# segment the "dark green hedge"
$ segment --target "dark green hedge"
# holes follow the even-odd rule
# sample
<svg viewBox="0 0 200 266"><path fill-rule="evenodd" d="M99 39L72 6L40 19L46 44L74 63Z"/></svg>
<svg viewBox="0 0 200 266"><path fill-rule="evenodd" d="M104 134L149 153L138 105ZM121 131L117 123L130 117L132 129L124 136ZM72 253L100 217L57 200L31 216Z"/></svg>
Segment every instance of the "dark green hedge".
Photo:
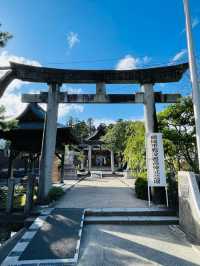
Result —
<svg viewBox="0 0 200 266"><path fill-rule="evenodd" d="M147 178L143 177L139 177L136 179L135 186L135 190L137 197L141 199L146 200L148 199L148 189Z"/></svg>
<svg viewBox="0 0 200 266"><path fill-rule="evenodd" d="M175 177L170 174L167 173L167 183L168 189L169 207L177 209L178 207L178 183ZM135 190L137 197L144 200L148 200L148 185L147 178L145 177L139 177L136 179L135 186ZM159 191L163 193L161 193L161 201L164 205L166 202L166 200L164 188L163 187L163 191Z"/></svg>
<svg viewBox="0 0 200 266"><path fill-rule="evenodd" d="M64 195L64 190L60 187L52 187L49 192L48 195L48 202L56 201L57 200L62 196Z"/></svg>

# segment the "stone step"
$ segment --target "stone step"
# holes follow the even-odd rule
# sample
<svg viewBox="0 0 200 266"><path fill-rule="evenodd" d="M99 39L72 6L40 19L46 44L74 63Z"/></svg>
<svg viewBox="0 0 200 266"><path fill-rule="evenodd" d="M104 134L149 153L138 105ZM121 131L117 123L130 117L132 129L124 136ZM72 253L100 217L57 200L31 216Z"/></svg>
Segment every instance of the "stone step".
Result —
<svg viewBox="0 0 200 266"><path fill-rule="evenodd" d="M64 165L65 168L75 168L75 166L73 165Z"/></svg>
<svg viewBox="0 0 200 266"><path fill-rule="evenodd" d="M70 168L64 168L64 171L67 172L72 171L70 172L75 172L77 170L73 168L74 169Z"/></svg>
<svg viewBox="0 0 200 266"><path fill-rule="evenodd" d="M164 225L177 224L180 222L179 221L178 217L174 216L108 216L86 216L84 222L86 224L128 224L147 225Z"/></svg>
<svg viewBox="0 0 200 266"><path fill-rule="evenodd" d="M95 208L87 209L85 210L85 214L88 216L148 216L176 216L176 211L172 209L166 208L162 208L153 207L149 208Z"/></svg>
<svg viewBox="0 0 200 266"><path fill-rule="evenodd" d="M76 175L76 172L75 171L71 172L73 171L69 172L64 172L64 175L69 175L73 174Z"/></svg>

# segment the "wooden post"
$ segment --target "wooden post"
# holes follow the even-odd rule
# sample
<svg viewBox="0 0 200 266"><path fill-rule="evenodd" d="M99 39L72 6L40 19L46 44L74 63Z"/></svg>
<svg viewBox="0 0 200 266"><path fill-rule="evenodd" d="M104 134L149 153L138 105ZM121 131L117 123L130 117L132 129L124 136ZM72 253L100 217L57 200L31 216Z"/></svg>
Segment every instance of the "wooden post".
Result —
<svg viewBox="0 0 200 266"><path fill-rule="evenodd" d="M43 139L41 156L40 169L39 191L39 199L40 201L44 201L47 196L52 184L52 170L56 144L57 124L58 105L58 101L59 89L60 85L56 84L50 84L49 86L47 111L46 115L44 132Z"/></svg>
<svg viewBox="0 0 200 266"><path fill-rule="evenodd" d="M7 213L11 213L13 208L14 196L15 181L14 178L9 178L8 181L8 192L6 206L6 211Z"/></svg>

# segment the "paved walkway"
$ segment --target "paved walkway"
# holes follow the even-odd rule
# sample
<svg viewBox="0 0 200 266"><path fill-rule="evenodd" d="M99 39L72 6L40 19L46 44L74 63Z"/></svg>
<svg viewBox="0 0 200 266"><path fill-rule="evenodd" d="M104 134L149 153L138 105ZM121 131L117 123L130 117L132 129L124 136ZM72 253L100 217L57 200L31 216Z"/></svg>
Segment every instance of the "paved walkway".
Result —
<svg viewBox="0 0 200 266"><path fill-rule="evenodd" d="M182 266L200 266L200 253L195 250L180 231L175 226L157 225L150 225L146 226L140 225L85 225L81 241L81 250L78 263L78 266L143 266L147 265ZM147 201L140 200L135 197L134 184L134 179L112 178L107 177L102 179L98 178L88 178L80 182L74 187L66 193L65 197L55 207L62 208L125 208L148 207Z"/></svg>
<svg viewBox="0 0 200 266"><path fill-rule="evenodd" d="M176 226L154 226L150 225L146 226L138 225L88 225L84 227L81 243L81 249L79 259L78 266L143 266L152 265L175 266L200 266L200 252L197 252L184 237L183 233L177 231Z"/></svg>
<svg viewBox="0 0 200 266"><path fill-rule="evenodd" d="M93 178L89 177L76 184L71 190L67 191L65 196L60 200L56 206L58 208L106 208L110 207L115 208L132 207L130 208L139 207L148 207L148 202L136 198L134 188L134 179L126 179L117 177L113 178L107 177L102 179L98 178Z"/></svg>
<svg viewBox="0 0 200 266"><path fill-rule="evenodd" d="M30 227L29 227L21 238L11 250L5 259L1 264L2 266L39 265L37 266L48 265L68 265L68 263L76 263L78 258L80 243L80 237L82 233L83 222L84 216L84 209L60 209L49 208L41 212L40 217L39 215Z"/></svg>
<svg viewBox="0 0 200 266"><path fill-rule="evenodd" d="M85 224L81 238L81 234L83 225L83 210L77 208L142 208L147 207L147 202L136 198L134 188L134 179L112 178L107 177L102 179L96 178L86 178L78 183L70 189L66 191L66 195L56 205L57 209L48 209L44 210L31 226L12 250L2 265L30 265L64 265L64 262L77 262L79 246L80 248L78 266L141 266L152 265L175 266L200 266L200 252L195 249L186 239L183 233L176 226L156 225L104 225L100 224L96 225L89 225ZM66 187L74 184L65 182ZM32 241L32 245L28 244Z"/></svg>

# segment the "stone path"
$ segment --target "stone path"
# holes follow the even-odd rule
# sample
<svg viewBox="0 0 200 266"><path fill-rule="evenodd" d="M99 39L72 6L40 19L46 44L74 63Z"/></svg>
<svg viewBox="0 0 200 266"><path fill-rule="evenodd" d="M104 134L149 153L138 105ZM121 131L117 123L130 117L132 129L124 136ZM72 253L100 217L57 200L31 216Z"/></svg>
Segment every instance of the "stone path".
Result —
<svg viewBox="0 0 200 266"><path fill-rule="evenodd" d="M175 266L200 266L200 252L199 252L192 248L191 244L186 240L183 234L176 229L176 226L156 225L157 226L150 225L146 226L140 225L85 225L81 242L81 249L79 259L78 266L141 266L152 265Z"/></svg>
<svg viewBox="0 0 200 266"><path fill-rule="evenodd" d="M102 208L119 208L121 210L135 208L144 208L148 206L148 202L136 198L134 188L134 179L112 178L107 177L102 179L98 178L87 178L81 181L66 191L66 195L55 206L57 209L43 211L42 217L38 217L30 229L35 231L27 231L20 241L16 245L12 250L3 265L7 266L10 265L69 265L67 262L75 262L78 258L79 244L81 248L79 255L78 266L143 266L147 265L182 266L200 266L200 254L186 239L183 233L179 230L177 226L157 225L121 225L85 224L81 238L84 216L82 212L84 207L93 209ZM65 183L66 189L75 184L71 181ZM27 246L31 240L34 245Z"/></svg>
<svg viewBox="0 0 200 266"><path fill-rule="evenodd" d="M105 208L109 207L113 208L134 207L148 207L148 202L136 198L134 188L134 179L115 178L111 178L107 177L102 179L98 178L93 178L89 177L79 182L75 187L74 187L68 191L64 197L57 203L56 207L59 208Z"/></svg>

